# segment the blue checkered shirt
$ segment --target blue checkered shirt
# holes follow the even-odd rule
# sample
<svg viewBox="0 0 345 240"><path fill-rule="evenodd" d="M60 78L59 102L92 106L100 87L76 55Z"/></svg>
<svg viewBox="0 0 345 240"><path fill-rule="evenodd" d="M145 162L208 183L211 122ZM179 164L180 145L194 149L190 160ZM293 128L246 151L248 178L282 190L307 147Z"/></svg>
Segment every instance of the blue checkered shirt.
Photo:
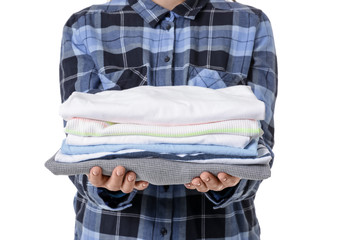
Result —
<svg viewBox="0 0 345 240"><path fill-rule="evenodd" d="M64 26L62 43L60 69L60 81L62 102L66 100L73 91L90 92L126 89L142 85L164 86L173 85L196 85L215 89L240 84L250 85L258 99L264 101L266 106L266 117L261 123L267 145L272 148L274 143L274 126L273 117L275 101L277 94L277 72L275 48L270 22L263 12L255 8L222 0L187 0L170 11L161 7L150 0L114 0L105 4L92 6L72 15ZM255 214L254 199L261 181L246 180L242 179L238 185L219 192L211 191L204 193L186 189L183 185L163 186L150 185L146 190L123 194L92 186L85 175L69 176L77 189L74 205L76 214L75 239L179 239L204 239L253 240L260 239L260 228Z"/></svg>

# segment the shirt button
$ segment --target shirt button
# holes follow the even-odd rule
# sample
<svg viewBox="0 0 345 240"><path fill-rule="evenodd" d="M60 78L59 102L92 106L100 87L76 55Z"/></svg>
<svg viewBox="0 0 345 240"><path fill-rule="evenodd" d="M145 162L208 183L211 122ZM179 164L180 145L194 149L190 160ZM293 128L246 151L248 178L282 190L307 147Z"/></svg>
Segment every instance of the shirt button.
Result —
<svg viewBox="0 0 345 240"><path fill-rule="evenodd" d="M170 61L170 57L168 56L166 56L164 60L165 62L169 62Z"/></svg>
<svg viewBox="0 0 345 240"><path fill-rule="evenodd" d="M162 236L165 236L167 233L167 229L163 227L163 229L162 227L160 232Z"/></svg>

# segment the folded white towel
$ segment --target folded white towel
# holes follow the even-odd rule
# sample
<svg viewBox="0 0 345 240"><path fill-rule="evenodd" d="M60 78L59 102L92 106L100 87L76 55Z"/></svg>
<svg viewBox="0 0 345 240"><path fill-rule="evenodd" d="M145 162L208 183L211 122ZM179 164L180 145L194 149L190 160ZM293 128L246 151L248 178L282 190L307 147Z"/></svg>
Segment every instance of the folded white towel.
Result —
<svg viewBox="0 0 345 240"><path fill-rule="evenodd" d="M60 109L60 114L65 120L69 120L75 117L94 119L119 123L130 123L150 125L181 125L196 124L233 119L246 119L263 120L265 116L265 107L264 103L258 100L251 90L250 86L241 85L218 89L212 89L194 86L163 86L159 87L151 86L141 86L119 91L105 91L94 94L75 92L63 103Z"/></svg>

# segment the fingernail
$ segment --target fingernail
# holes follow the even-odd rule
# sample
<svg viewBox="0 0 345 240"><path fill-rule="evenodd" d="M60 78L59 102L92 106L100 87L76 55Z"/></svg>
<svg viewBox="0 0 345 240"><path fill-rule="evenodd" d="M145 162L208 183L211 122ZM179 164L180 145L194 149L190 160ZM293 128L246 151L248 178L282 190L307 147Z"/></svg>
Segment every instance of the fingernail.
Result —
<svg viewBox="0 0 345 240"><path fill-rule="evenodd" d="M189 184L185 184L186 187L191 187L191 184L187 183Z"/></svg>
<svg viewBox="0 0 345 240"><path fill-rule="evenodd" d="M227 178L223 178L224 183L226 180L227 182Z"/></svg>
<svg viewBox="0 0 345 240"><path fill-rule="evenodd" d="M199 182L199 181L192 184L199 186L202 184Z"/></svg>
<svg viewBox="0 0 345 240"><path fill-rule="evenodd" d="M210 178L206 178L205 180L204 178L204 181L209 182L210 180Z"/></svg>
<svg viewBox="0 0 345 240"><path fill-rule="evenodd" d="M148 184L144 183L143 182L142 187L146 187L147 185Z"/></svg>
<svg viewBox="0 0 345 240"><path fill-rule="evenodd" d="M95 177L96 176L99 174L98 170L93 170L92 173Z"/></svg>
<svg viewBox="0 0 345 240"><path fill-rule="evenodd" d="M117 170L116 172L117 176L121 176L125 173L124 172L121 168L121 170Z"/></svg>
<svg viewBox="0 0 345 240"><path fill-rule="evenodd" d="M130 181L130 182L134 180L134 177L131 175L128 176L128 181Z"/></svg>

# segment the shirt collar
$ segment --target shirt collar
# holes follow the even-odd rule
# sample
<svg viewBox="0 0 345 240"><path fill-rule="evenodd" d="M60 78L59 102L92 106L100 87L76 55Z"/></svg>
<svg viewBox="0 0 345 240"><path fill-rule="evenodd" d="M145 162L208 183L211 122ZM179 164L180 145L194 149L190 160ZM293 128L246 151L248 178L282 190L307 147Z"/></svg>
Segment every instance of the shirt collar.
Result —
<svg viewBox="0 0 345 240"><path fill-rule="evenodd" d="M129 5L147 22L154 28L170 11L153 2L152 0L128 0ZM210 0L185 0L184 2L176 6L172 11L177 14L181 16L189 19L194 20L196 16L199 12L206 4Z"/></svg>

